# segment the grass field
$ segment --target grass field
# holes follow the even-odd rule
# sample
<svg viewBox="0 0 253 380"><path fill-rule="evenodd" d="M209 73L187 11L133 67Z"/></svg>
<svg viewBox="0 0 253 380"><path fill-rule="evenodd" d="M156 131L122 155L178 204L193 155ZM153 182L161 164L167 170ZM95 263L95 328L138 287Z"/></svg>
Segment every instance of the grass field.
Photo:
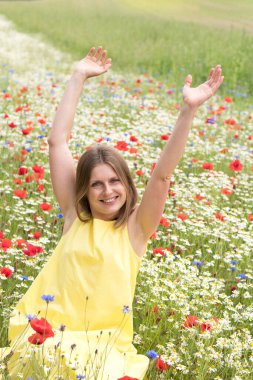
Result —
<svg viewBox="0 0 253 380"><path fill-rule="evenodd" d="M226 82L222 90L197 112L184 156L174 174L166 203L166 207L157 230L152 236L140 270L134 303L134 343L139 353L150 357L148 378L154 380L253 380L252 366L253 360L253 268L253 119L251 98L242 96L243 90L236 85L252 88L252 36L236 27L233 31L225 25L217 31L198 24L185 22L180 11L181 1L171 3L160 0L145 8L140 0L137 5L131 0L120 3L109 1L72 1L40 1L0 1L1 12L15 21L20 29L39 34L59 48L70 53L76 59L93 44L103 43L112 53L115 70L102 77L87 82L79 104L70 144L75 161L90 144L101 141L117 147L128 163L140 196L150 176L151 170L172 130L180 108L182 80L189 68L198 81L206 75L207 67L218 60L224 67ZM69 57L34 38L18 34L0 18L1 111L0 116L2 166L0 188L1 197L0 252L0 347L8 346L8 322L14 306L30 286L51 255L61 235L63 217L52 191L49 171L47 138L57 105L64 90L72 62ZM27 350L25 358L17 360L21 377L27 380L29 367L23 365L32 360L35 368L29 375L34 380L70 379L58 358L62 356L59 327L53 326L55 337L47 340L56 343L51 350L30 344L27 338L34 332L27 321L27 330L18 343ZM0 349L0 378L8 380L11 357L6 355L8 350ZM70 356L67 364L68 372L72 367L79 379L84 379L84 371L78 367L78 356ZM227 8L237 9L235 1L219 1L222 21ZM197 0L183 10L192 17L200 4ZM247 15L243 5L251 10L251 3L244 1L240 10L240 24ZM202 20L211 2L203 1ZM173 15L173 22L168 17L167 8ZM35 362L42 355L44 361ZM218 6L213 20L217 19Z"/></svg>
<svg viewBox="0 0 253 380"><path fill-rule="evenodd" d="M235 91L234 95L240 97L246 92L251 95L253 88L253 52L251 47L253 42L251 14L253 5L250 1L244 0L238 4L234 1L205 1L195 0L188 4L181 0L177 1L170 1L160 0L155 2L145 1L135 2L131 0L118 1L114 0L88 0L84 1L76 0L70 2L66 0L46 0L42 1L0 1L0 12L13 20L19 29L29 33L40 34L47 40L63 51L70 52L74 59L78 59L93 45L102 45L107 48L113 60L114 70L128 72L147 72L157 77L166 78L171 72L177 85L182 84L182 77L190 71L197 83L203 80L210 66L220 63L223 67L225 75L225 85L228 90Z"/></svg>

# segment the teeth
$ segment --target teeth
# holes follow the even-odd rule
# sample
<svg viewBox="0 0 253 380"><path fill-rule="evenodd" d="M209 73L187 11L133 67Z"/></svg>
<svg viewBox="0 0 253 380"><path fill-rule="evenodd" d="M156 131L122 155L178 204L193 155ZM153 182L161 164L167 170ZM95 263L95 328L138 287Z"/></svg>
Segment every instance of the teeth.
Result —
<svg viewBox="0 0 253 380"><path fill-rule="evenodd" d="M114 198L106 199L108 200L103 200L104 203L112 203L110 202L114 201L115 197Z"/></svg>

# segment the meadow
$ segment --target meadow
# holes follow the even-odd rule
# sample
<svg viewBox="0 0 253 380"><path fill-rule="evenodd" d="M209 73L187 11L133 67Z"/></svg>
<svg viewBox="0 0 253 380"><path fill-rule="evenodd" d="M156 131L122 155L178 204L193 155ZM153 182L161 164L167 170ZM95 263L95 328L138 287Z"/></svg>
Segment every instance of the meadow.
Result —
<svg viewBox="0 0 253 380"><path fill-rule="evenodd" d="M79 59L82 53L88 50L92 46L104 45L108 50L113 60L113 64L116 71L145 73L165 80L171 73L177 86L181 86L182 78L190 72L197 84L205 79L205 74L211 65L221 64L226 74L225 85L235 96L242 97L253 93L253 54L252 50L253 34L253 26L251 18L253 10L253 3L249 0L242 0L239 5L235 0L228 1L224 0L220 1L194 0L189 4L182 0L173 1L159 0L153 2L149 0L136 1L130 0L75 0L71 1L63 0L13 1L0 1L0 12L14 22L19 29L26 32L40 35L46 40L62 51L70 53L74 59Z"/></svg>
<svg viewBox="0 0 253 380"><path fill-rule="evenodd" d="M184 156L173 176L164 214L157 231L152 236L140 270L133 308L135 329L134 343L139 352L150 357L149 379L202 380L253 380L253 308L252 304L253 288L252 250L253 246L253 116L251 97L236 87L240 84L245 92L251 87L250 56L251 34L237 30L211 30L195 24L179 23L177 8L174 12L174 38L182 37L186 50L178 42L173 44L181 61L178 67L173 55L161 49L169 35L162 33L164 19L159 25L146 14L142 18L137 8L132 16L128 6L124 21L106 7L102 15L107 17L110 28L115 21L115 40L105 37L105 45L111 48L114 62L113 70L105 76L88 82L79 105L70 146L76 161L86 147L95 142L106 142L117 148L127 160L140 195L151 174L152 168L172 130L181 104L181 89L185 73L190 67L196 82L206 77L210 65L219 58L219 50L231 49L231 56L227 55L223 65L227 81L218 95L200 109L195 119ZM92 23L98 33L94 42L92 32L87 39L76 32L73 20L80 22L68 6L59 8L56 1L52 2L50 12L58 14L58 22L49 17L48 1L29 2L30 16L27 2L1 2L1 11L12 18L22 30L32 33L42 33L55 47L19 33L0 17L1 55L1 167L0 287L0 347L8 346L8 320L14 306L30 285L60 239L63 217L52 192L49 173L47 137L55 110L62 94L74 59L80 58L80 52L101 41L106 25L101 28L101 12ZM46 366L37 363L32 379L68 379L70 375L57 370L60 346L53 351L44 350ZM8 379L8 358L4 348L0 355L0 372L3 379ZM78 367L78 358L75 354L68 362L69 369L80 379L85 375ZM124 32L124 25L133 26L135 22L141 27L129 29L135 34L132 47ZM41 347L27 343L28 355L24 361L41 353ZM153 33L147 34L147 26L158 29L154 47L159 51L158 58L154 53ZM87 4L74 2L85 8L87 21L93 11ZM203 45L215 35L209 33L218 33L212 48ZM186 42L195 29L195 43L188 47ZM198 59L193 52L195 46L204 49ZM135 55L134 51L141 40L139 33L145 43ZM128 50L118 46L119 40L128 43ZM28 379L24 368L19 378ZM59 33L64 23L66 34ZM183 59L189 47L189 59ZM232 47L227 45L233 35ZM72 23L66 24L66 15ZM55 45L67 54L57 51ZM72 43L74 34L77 44Z"/></svg>

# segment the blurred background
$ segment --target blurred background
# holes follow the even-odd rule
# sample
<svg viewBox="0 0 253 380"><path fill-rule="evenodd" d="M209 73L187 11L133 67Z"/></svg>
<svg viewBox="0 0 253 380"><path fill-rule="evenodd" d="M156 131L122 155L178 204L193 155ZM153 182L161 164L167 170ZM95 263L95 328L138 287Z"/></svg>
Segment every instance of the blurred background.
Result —
<svg viewBox="0 0 253 380"><path fill-rule="evenodd" d="M176 85L181 84L186 74L191 73L196 84L205 79L211 65L222 64L225 76L225 90L233 92L235 96L244 98L253 92L253 0L193 0L189 1L179 0L51 0L17 1L0 1L0 13L13 21L19 30L33 34L38 34L45 40L64 52L69 52L75 60L80 59L93 46L101 45L107 49L113 61L113 70L123 72L147 73L165 80L170 74L174 79Z"/></svg>

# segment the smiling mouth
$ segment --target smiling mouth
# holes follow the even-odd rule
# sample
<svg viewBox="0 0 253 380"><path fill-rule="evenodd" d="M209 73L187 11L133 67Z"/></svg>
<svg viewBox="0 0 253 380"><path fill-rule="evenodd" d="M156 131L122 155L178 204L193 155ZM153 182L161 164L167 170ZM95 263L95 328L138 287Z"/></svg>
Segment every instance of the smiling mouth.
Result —
<svg viewBox="0 0 253 380"><path fill-rule="evenodd" d="M106 204L110 204L114 202L118 197L116 195L115 197L109 198L105 200L102 200L100 201Z"/></svg>

